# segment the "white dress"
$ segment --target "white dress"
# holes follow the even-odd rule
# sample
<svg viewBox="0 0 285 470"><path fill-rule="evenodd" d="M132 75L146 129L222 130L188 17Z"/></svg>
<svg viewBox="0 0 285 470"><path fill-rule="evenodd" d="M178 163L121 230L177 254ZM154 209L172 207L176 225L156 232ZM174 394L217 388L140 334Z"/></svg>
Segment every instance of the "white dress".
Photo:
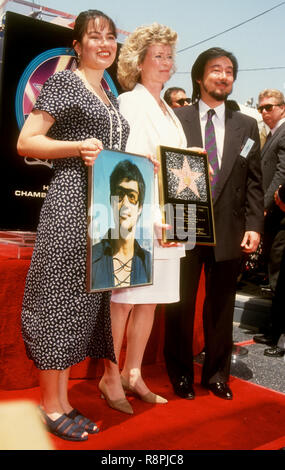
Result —
<svg viewBox="0 0 285 470"><path fill-rule="evenodd" d="M163 101L168 111L168 116L164 114L152 94L142 84L137 84L134 89L119 96L119 101L120 111L130 124L130 132L126 148L127 152L145 155L156 155L158 145L186 148L187 144L186 138L180 122L170 107ZM154 242L154 264L153 283L152 285L120 289L113 291L111 300L118 303L143 304L174 303L180 300L179 292L180 264L180 258L186 255L184 247L162 248L156 240ZM158 182L156 176L156 190L157 208L158 206ZM161 219L160 211L156 209L156 220Z"/></svg>

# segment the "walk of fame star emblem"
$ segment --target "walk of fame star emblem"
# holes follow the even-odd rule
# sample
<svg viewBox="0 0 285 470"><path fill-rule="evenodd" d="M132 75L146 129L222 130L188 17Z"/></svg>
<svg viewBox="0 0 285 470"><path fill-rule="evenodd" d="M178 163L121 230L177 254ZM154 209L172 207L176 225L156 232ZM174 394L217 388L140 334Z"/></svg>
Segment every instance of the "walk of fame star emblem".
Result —
<svg viewBox="0 0 285 470"><path fill-rule="evenodd" d="M184 156L183 165L181 169L179 169L169 168L179 180L178 183L177 191L176 192L176 196L178 196L185 188L189 188L199 199L201 197L200 196L196 182L203 174L204 173L192 171L190 167L188 162L187 157Z"/></svg>

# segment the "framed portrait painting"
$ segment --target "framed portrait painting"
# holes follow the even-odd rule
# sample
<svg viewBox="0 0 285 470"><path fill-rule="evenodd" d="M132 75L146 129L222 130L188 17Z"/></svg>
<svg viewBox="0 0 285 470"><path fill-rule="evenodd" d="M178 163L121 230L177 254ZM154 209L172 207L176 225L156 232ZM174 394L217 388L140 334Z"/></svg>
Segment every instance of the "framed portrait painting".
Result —
<svg viewBox="0 0 285 470"><path fill-rule="evenodd" d="M160 194L160 203L162 211L164 223L169 224L172 229L164 231L163 237L163 241L168 242L172 241L187 244L189 249L193 248L196 244L203 245L215 245L216 241L211 192L208 169L208 159L206 153L200 153L186 149L159 146L157 151L160 162L159 184Z"/></svg>
<svg viewBox="0 0 285 470"><path fill-rule="evenodd" d="M88 239L87 262L87 288L88 292L125 288L153 284L153 222L154 200L154 171L152 162L146 157L119 151L109 150L102 150L98 156L93 166L89 168L88 181Z"/></svg>

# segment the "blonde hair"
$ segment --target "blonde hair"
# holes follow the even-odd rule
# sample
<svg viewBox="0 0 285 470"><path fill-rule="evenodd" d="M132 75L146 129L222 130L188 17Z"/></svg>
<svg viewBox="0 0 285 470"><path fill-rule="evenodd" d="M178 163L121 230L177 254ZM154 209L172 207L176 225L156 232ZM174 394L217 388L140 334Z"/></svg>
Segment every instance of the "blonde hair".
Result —
<svg viewBox="0 0 285 470"><path fill-rule="evenodd" d="M284 96L282 92L276 89L266 89L261 92L260 93L258 99L260 102L263 98L267 98L272 97L276 99L279 105L280 104L284 104Z"/></svg>
<svg viewBox="0 0 285 470"><path fill-rule="evenodd" d="M169 27L155 23L154 23L148 26L141 26L135 29L135 31L129 35L121 49L118 61L118 65L117 78L123 89L128 91L133 89L140 79L140 74L139 65L143 62L149 46L154 44L159 43L171 46L174 55L177 38L177 33Z"/></svg>

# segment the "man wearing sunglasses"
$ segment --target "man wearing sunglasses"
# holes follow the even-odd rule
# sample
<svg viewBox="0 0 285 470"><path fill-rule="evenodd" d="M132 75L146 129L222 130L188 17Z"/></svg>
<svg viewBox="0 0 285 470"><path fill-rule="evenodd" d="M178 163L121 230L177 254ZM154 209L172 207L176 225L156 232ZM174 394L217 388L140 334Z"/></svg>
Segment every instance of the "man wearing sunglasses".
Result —
<svg viewBox="0 0 285 470"><path fill-rule="evenodd" d="M285 184L285 109L284 96L281 91L273 89L266 89L259 94L258 103L258 109L262 116L264 123L269 127L270 131L261 153L261 163L263 179L265 218L264 231L264 253L268 266L268 271L269 285L273 294L275 293L276 285L279 274L282 255L285 248L285 215L274 202L274 194L280 185ZM254 336L254 340L259 343L265 344L276 345L278 338L270 331L263 335L258 335Z"/></svg>
<svg viewBox="0 0 285 470"><path fill-rule="evenodd" d="M191 103L191 99L186 96L186 93L184 89L177 87L172 87L167 89L164 95L164 99L171 108L176 108L180 107L187 106Z"/></svg>
<svg viewBox="0 0 285 470"><path fill-rule="evenodd" d="M142 212L145 194L145 183L142 175L138 167L129 160L123 160L115 166L110 177L110 201L113 213L114 223L115 227L109 230L100 242L94 245L92 249L92 288L96 289L120 287L126 287L144 284L151 282L151 253L140 246L135 237L136 228L137 222Z"/></svg>

